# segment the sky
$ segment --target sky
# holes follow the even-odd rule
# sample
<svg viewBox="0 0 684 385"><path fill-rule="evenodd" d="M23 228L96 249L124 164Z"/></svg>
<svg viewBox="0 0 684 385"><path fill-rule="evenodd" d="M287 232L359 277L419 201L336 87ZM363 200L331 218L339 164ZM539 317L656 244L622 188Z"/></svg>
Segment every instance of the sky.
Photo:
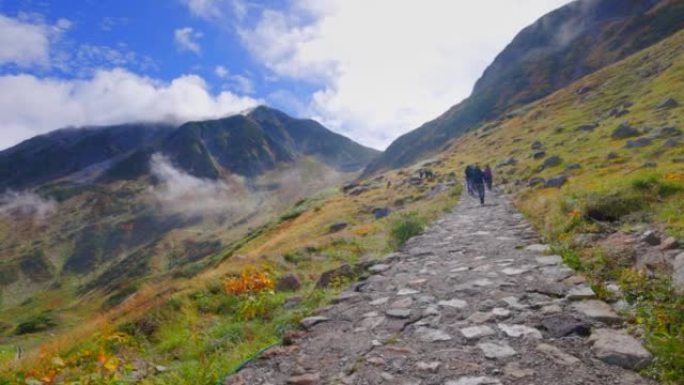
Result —
<svg viewBox="0 0 684 385"><path fill-rule="evenodd" d="M29 138L61 127L102 125L144 121L181 122L224 117L264 103L298 117L316 119L329 128L370 147L384 149L392 140L434 118L467 96L484 69L521 29L569 0L95 0L0 0L0 151Z"/></svg>

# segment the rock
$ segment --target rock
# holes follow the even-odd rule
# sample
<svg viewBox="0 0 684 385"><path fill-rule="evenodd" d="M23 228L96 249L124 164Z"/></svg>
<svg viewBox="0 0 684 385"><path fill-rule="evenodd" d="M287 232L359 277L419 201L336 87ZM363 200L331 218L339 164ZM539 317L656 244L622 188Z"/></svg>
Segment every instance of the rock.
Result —
<svg viewBox="0 0 684 385"><path fill-rule="evenodd" d="M319 279L316 284L316 288L326 288L330 286L332 282L337 280L346 279L351 280L356 274L355 269L348 264L344 264L338 268L324 272Z"/></svg>
<svg viewBox="0 0 684 385"><path fill-rule="evenodd" d="M409 318L411 314L411 310L409 309L397 308L393 309L390 309L385 312L387 316L394 318L403 319Z"/></svg>
<svg viewBox="0 0 684 385"><path fill-rule="evenodd" d="M559 305L555 304L551 304L553 305L548 305L541 308L541 310L542 314L546 315L553 314L557 314L561 312L562 312L562 308Z"/></svg>
<svg viewBox="0 0 684 385"><path fill-rule="evenodd" d="M545 180L544 178L538 177L534 177L530 179L529 178L528 184L527 182L528 187L533 187L537 185L544 185L546 181Z"/></svg>
<svg viewBox="0 0 684 385"><path fill-rule="evenodd" d="M331 225L330 225L329 229L329 233L335 233L340 231L348 227L348 223L344 222L338 222Z"/></svg>
<svg viewBox="0 0 684 385"><path fill-rule="evenodd" d="M436 373L441 365L442 364L438 361L426 362L420 361L416 363L417 370L426 371L434 373Z"/></svg>
<svg viewBox="0 0 684 385"><path fill-rule="evenodd" d="M501 385L501 382L495 378L491 377L475 377L469 376L467 377L461 377L455 380L451 380L447 381L444 385Z"/></svg>
<svg viewBox="0 0 684 385"><path fill-rule="evenodd" d="M372 274L379 274L384 272L390 269L391 265L385 264L379 263L381 264L375 264L368 268L368 271Z"/></svg>
<svg viewBox="0 0 684 385"><path fill-rule="evenodd" d="M557 363L561 365L566 365L566 366L579 364L580 360L576 357L562 351L554 346L547 344L542 343L542 344L537 345L536 349L544 354L552 360Z"/></svg>
<svg viewBox="0 0 684 385"><path fill-rule="evenodd" d="M276 286L275 290L280 292L287 291L298 291L301 287L301 282L299 278L295 275L291 273L287 273L280 278Z"/></svg>
<svg viewBox="0 0 684 385"><path fill-rule="evenodd" d="M614 139L624 139L640 135L640 131L632 127L625 123L622 123L612 132L611 137Z"/></svg>
<svg viewBox="0 0 684 385"><path fill-rule="evenodd" d="M541 265L544 266L557 265L563 263L562 257L557 255L553 255L549 256L539 256L535 258L536 262Z"/></svg>
<svg viewBox="0 0 684 385"><path fill-rule="evenodd" d="M533 376L535 374L534 370L530 369L524 369L520 368L519 364L515 362L510 362L505 366L503 370L506 377L517 379L521 379L527 377Z"/></svg>
<svg viewBox="0 0 684 385"><path fill-rule="evenodd" d="M675 99L671 98L667 98L657 105L657 109L665 110L675 108L679 106L679 104Z"/></svg>
<svg viewBox="0 0 684 385"><path fill-rule="evenodd" d="M595 130L599 125L598 123L589 123L591 124L586 124L582 125L577 128L577 131L591 132Z"/></svg>
<svg viewBox="0 0 684 385"><path fill-rule="evenodd" d="M511 314L510 310L503 308L497 307L493 309L492 309L491 313L495 318L499 319L503 319L508 318Z"/></svg>
<svg viewBox="0 0 684 385"><path fill-rule="evenodd" d="M368 303L371 304L369 305L376 306L383 305L389 301L389 297L380 297L382 298L378 298Z"/></svg>
<svg viewBox="0 0 684 385"><path fill-rule="evenodd" d="M499 323L497 326L509 337L515 338L524 337L529 337L535 339L541 339L542 337L541 333L536 329L523 325L510 325Z"/></svg>
<svg viewBox="0 0 684 385"><path fill-rule="evenodd" d="M544 151L540 151L538 152L537 152L532 155L533 159L538 160L544 158L546 156L546 152Z"/></svg>
<svg viewBox="0 0 684 385"><path fill-rule="evenodd" d="M450 300L443 300L438 302L438 306L445 307L449 307L458 309L462 309L466 307L467 306L467 302L463 300L457 299L452 299Z"/></svg>
<svg viewBox="0 0 684 385"><path fill-rule="evenodd" d="M391 212L390 208L385 207L381 207L383 208L375 208L372 210L373 216L374 214L375 219L381 219L387 217Z"/></svg>
<svg viewBox="0 0 684 385"><path fill-rule="evenodd" d="M358 186L347 193L352 196L357 196L369 191L368 187L362 186Z"/></svg>
<svg viewBox="0 0 684 385"><path fill-rule="evenodd" d="M652 355L644 348L640 342L623 331L619 331L611 329L598 329L593 331L589 341L593 343L592 350L596 357L609 364L619 366L627 369L638 370L642 369L648 365L652 360Z"/></svg>
<svg viewBox="0 0 684 385"><path fill-rule="evenodd" d="M513 166L517 164L518 163L516 159L514 158L510 158L501 162L496 166L500 167L509 166Z"/></svg>
<svg viewBox="0 0 684 385"><path fill-rule="evenodd" d="M578 170L582 168L582 166L581 165L577 163L573 163L573 164L568 165L565 170L566 172L570 172Z"/></svg>
<svg viewBox="0 0 684 385"><path fill-rule="evenodd" d="M331 300L331 303L335 304L350 301L356 299L361 298L361 294L356 292L343 292Z"/></svg>
<svg viewBox="0 0 684 385"><path fill-rule="evenodd" d="M675 127L671 126L664 126L666 127L661 127L653 130L650 134L653 137L659 138L666 137L672 137L681 136L683 132L679 129Z"/></svg>
<svg viewBox="0 0 684 385"><path fill-rule="evenodd" d="M347 184L342 187L342 191L343 193L347 193L360 185L356 184L357 183L350 183L348 184Z"/></svg>
<svg viewBox="0 0 684 385"><path fill-rule="evenodd" d="M562 164L563 160L558 156L552 156L545 159L545 160L542 165L544 169L558 166L558 165Z"/></svg>
<svg viewBox="0 0 684 385"><path fill-rule="evenodd" d="M597 300L587 300L572 304L572 308L576 311L591 319L609 324L620 323L622 320L612 309L607 303Z"/></svg>
<svg viewBox="0 0 684 385"><path fill-rule="evenodd" d="M613 160L619 158L619 155L615 152L611 152L606 155L606 160Z"/></svg>
<svg viewBox="0 0 684 385"><path fill-rule="evenodd" d="M567 295L567 299L573 301L589 299L595 299L596 295L593 289L588 285L578 285L569 290Z"/></svg>
<svg viewBox="0 0 684 385"><path fill-rule="evenodd" d="M680 293L684 292L684 252L675 256L672 262L672 284Z"/></svg>
<svg viewBox="0 0 684 385"><path fill-rule="evenodd" d="M587 336L590 332L590 326L589 324L574 317L564 314L559 314L542 319L541 324L542 328L548 332L551 337L555 338L559 338L574 334L582 336Z"/></svg>
<svg viewBox="0 0 684 385"><path fill-rule="evenodd" d="M552 249L549 245L541 244L533 244L525 247L525 250L541 254L548 252Z"/></svg>
<svg viewBox="0 0 684 385"><path fill-rule="evenodd" d="M590 86L584 86L577 89L576 92L577 95L583 95L588 93L594 89Z"/></svg>
<svg viewBox="0 0 684 385"><path fill-rule="evenodd" d="M584 234L579 234L574 237L571 242L573 246L581 248L585 248L593 245L596 241L600 239L600 235L591 233L582 233Z"/></svg>
<svg viewBox="0 0 684 385"><path fill-rule="evenodd" d="M441 330L431 328L421 327L416 330L416 333L422 341L427 342L438 342L449 341L453 338L449 334Z"/></svg>
<svg viewBox="0 0 684 385"><path fill-rule="evenodd" d="M541 142L540 141L536 141L532 143L531 148L533 150L538 150L542 148L543 146Z"/></svg>
<svg viewBox="0 0 684 385"><path fill-rule="evenodd" d="M646 147L652 144L652 139L646 137L642 137L637 139L627 141L625 148L629 149Z"/></svg>
<svg viewBox="0 0 684 385"><path fill-rule="evenodd" d="M507 343L502 341L497 343L493 342L482 342L477 344L477 346L483 353L486 358L493 359L504 358L516 355L517 353L514 349L510 347Z"/></svg>
<svg viewBox="0 0 684 385"><path fill-rule="evenodd" d="M307 330L320 323L326 322L329 321L329 318L321 316L311 316L313 317L308 317L303 319L300 321L300 325L307 329Z"/></svg>
<svg viewBox="0 0 684 385"><path fill-rule="evenodd" d="M682 141L670 138L663 143L659 149L662 151L678 147L682 145Z"/></svg>
<svg viewBox="0 0 684 385"><path fill-rule="evenodd" d="M287 384L294 385L312 385L317 384L320 380L320 375L317 373L309 373L305 374L293 376L287 379Z"/></svg>
<svg viewBox="0 0 684 385"><path fill-rule="evenodd" d="M549 179L544 183L544 187L547 188L559 188L563 186L567 181L568 179L565 175L560 175Z"/></svg>
<svg viewBox="0 0 684 385"><path fill-rule="evenodd" d="M494 335L495 331L488 326L481 325L483 326L475 326L467 327L460 329L461 334L468 340L478 339L482 337L487 336Z"/></svg>
<svg viewBox="0 0 684 385"><path fill-rule="evenodd" d="M640 242L645 243L652 246L656 246L661 244L661 240L660 238L655 231L649 230L642 234L642 235L639 239Z"/></svg>
<svg viewBox="0 0 684 385"><path fill-rule="evenodd" d="M409 288L402 288L404 289L400 289L397 293L398 296L405 296L412 295L420 293L420 291Z"/></svg>
<svg viewBox="0 0 684 385"><path fill-rule="evenodd" d="M666 251L675 249L679 247L679 242L676 238L672 237L668 237L661 243L659 249L662 251Z"/></svg>

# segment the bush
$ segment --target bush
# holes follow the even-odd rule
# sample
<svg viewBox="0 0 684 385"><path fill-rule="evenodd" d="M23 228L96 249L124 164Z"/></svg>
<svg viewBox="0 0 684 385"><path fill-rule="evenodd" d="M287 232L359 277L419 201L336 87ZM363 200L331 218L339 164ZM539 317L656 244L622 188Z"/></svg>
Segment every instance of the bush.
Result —
<svg viewBox="0 0 684 385"><path fill-rule="evenodd" d="M421 233L425 227L425 221L423 218L419 217L417 213L413 212L409 213L404 213L400 215L390 223L390 247L396 250L403 246L409 239Z"/></svg>
<svg viewBox="0 0 684 385"><path fill-rule="evenodd" d="M21 335L25 334L34 333L46 330L53 327L57 325L57 324L53 317L49 314L44 313L32 317L18 324L15 331L15 335Z"/></svg>

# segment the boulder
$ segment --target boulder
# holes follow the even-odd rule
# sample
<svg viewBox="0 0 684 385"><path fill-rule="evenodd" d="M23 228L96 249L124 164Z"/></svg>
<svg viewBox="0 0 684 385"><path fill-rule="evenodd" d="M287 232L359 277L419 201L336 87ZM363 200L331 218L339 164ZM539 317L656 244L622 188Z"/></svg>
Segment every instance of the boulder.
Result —
<svg viewBox="0 0 684 385"><path fill-rule="evenodd" d="M540 150L543 146L541 142L540 141L536 141L532 143L531 148L533 150Z"/></svg>
<svg viewBox="0 0 684 385"><path fill-rule="evenodd" d="M595 130L599 125L598 123L589 123L591 124L586 124L582 125L577 128L577 131L591 132Z"/></svg>
<svg viewBox="0 0 684 385"><path fill-rule="evenodd" d="M619 155L615 152L611 152L606 155L606 160L611 160L619 158Z"/></svg>
<svg viewBox="0 0 684 385"><path fill-rule="evenodd" d="M567 172L569 172L581 169L583 167L578 163L575 163L568 165L565 170Z"/></svg>
<svg viewBox="0 0 684 385"><path fill-rule="evenodd" d="M626 108L622 106L620 106L610 110L608 114L610 118L611 117L615 117L616 118L621 117L629 113L629 109Z"/></svg>
<svg viewBox="0 0 684 385"><path fill-rule="evenodd" d="M537 152L532 155L533 159L537 160L540 159L544 158L546 156L546 152L544 151L541 151Z"/></svg>
<svg viewBox="0 0 684 385"><path fill-rule="evenodd" d="M682 141L671 138L669 138L661 145L660 150L665 150L678 147L682 145Z"/></svg>
<svg viewBox="0 0 684 385"><path fill-rule="evenodd" d="M541 321L542 328L547 331L550 336L554 338L559 338L571 335L588 336L590 333L590 324L567 314L558 314L546 318Z"/></svg>
<svg viewBox="0 0 684 385"><path fill-rule="evenodd" d="M514 158L510 158L508 159L503 161L498 164L498 167L511 166L513 166L517 164L518 163L516 159Z"/></svg>
<svg viewBox="0 0 684 385"><path fill-rule="evenodd" d="M614 139L624 139L640 135L640 132L636 129L632 127L625 123L621 124L612 132L611 137Z"/></svg>
<svg viewBox="0 0 684 385"><path fill-rule="evenodd" d="M607 303L597 300L584 300L586 301L577 302L572 304L573 309L583 315L593 320L610 324L620 323L622 320Z"/></svg>
<svg viewBox="0 0 684 385"><path fill-rule="evenodd" d="M544 185L546 181L544 178L538 177L534 177L530 179L529 178L528 185L529 187L533 187L539 185Z"/></svg>
<svg viewBox="0 0 684 385"><path fill-rule="evenodd" d="M563 161L561 160L563 159L558 156L551 156L544 161L542 165L544 168L548 168L553 167L560 165Z"/></svg>
<svg viewBox="0 0 684 385"><path fill-rule="evenodd" d="M667 98L657 105L657 109L659 109L663 110L675 108L679 106L679 104L675 99L671 98Z"/></svg>
<svg viewBox="0 0 684 385"><path fill-rule="evenodd" d="M644 232L639 239L640 242L645 243L652 246L656 246L661 244L661 240L660 238L655 231L651 230L647 230L649 231Z"/></svg>
<svg viewBox="0 0 684 385"><path fill-rule="evenodd" d="M677 289L678 292L682 293L684 290L684 251L675 256L672 262L672 273L671 277L673 286Z"/></svg>
<svg viewBox="0 0 684 385"><path fill-rule="evenodd" d="M291 273L287 273L280 278L276 286L276 291L295 291L301 288L301 282L299 278L295 275Z"/></svg>
<svg viewBox="0 0 684 385"><path fill-rule="evenodd" d="M565 183L567 183L568 178L564 175L560 175L549 179L544 183L544 187L547 188L558 188L562 187Z"/></svg>
<svg viewBox="0 0 684 385"><path fill-rule="evenodd" d="M662 251L666 251L675 249L679 247L679 242L676 238L672 237L668 237L661 243L659 249Z"/></svg>
<svg viewBox="0 0 684 385"><path fill-rule="evenodd" d="M316 288L325 288L330 287L333 281L345 279L349 280L354 278L356 274L355 269L351 265L347 264L343 264L343 265L335 269L324 272L320 277L316 284Z"/></svg>
<svg viewBox="0 0 684 385"><path fill-rule="evenodd" d="M380 207L382 208L375 208L372 210L373 216L374 214L375 219L381 219L387 217L391 212L390 208L384 207Z"/></svg>
<svg viewBox="0 0 684 385"><path fill-rule="evenodd" d="M577 95L584 95L590 92L593 88L590 86L584 86L577 89L576 92Z"/></svg>
<svg viewBox="0 0 684 385"><path fill-rule="evenodd" d="M572 245L576 247L585 248L591 246L600 239L600 235L592 233L582 233L584 234L579 234L575 236L571 242Z"/></svg>
<svg viewBox="0 0 684 385"><path fill-rule="evenodd" d="M631 149L636 148L640 148L648 146L652 144L652 139L646 137L642 137L634 140L630 140L626 143L625 148Z"/></svg>
<svg viewBox="0 0 684 385"><path fill-rule="evenodd" d="M656 137L668 137L681 136L683 132L679 129L675 127L671 126L665 126L667 127L663 127L652 130L650 134L651 136Z"/></svg>
<svg viewBox="0 0 684 385"><path fill-rule="evenodd" d="M608 329L598 329L593 331L589 341L593 343L592 350L596 357L608 364L619 366L626 369L637 370L645 368L652 360L652 355L644 348L640 342L623 331Z"/></svg>
<svg viewBox="0 0 684 385"><path fill-rule="evenodd" d="M352 190L359 186L358 184L354 183L351 183L347 184L342 187L342 191L343 193L347 193Z"/></svg>
<svg viewBox="0 0 684 385"><path fill-rule="evenodd" d="M338 222L331 225L330 225L329 229L329 233L335 233L340 231L348 227L348 223L344 222Z"/></svg>
<svg viewBox="0 0 684 385"><path fill-rule="evenodd" d="M363 186L359 186L349 191L349 195L353 196L357 196L369 190L368 187Z"/></svg>

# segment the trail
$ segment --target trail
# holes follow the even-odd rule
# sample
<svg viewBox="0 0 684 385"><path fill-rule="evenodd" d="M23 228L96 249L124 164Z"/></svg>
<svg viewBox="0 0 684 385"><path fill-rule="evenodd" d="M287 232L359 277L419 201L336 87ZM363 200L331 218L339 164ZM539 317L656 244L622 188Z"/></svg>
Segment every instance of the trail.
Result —
<svg viewBox="0 0 684 385"><path fill-rule="evenodd" d="M626 368L641 368L651 357L637 341L620 330L625 326L609 305L596 299L590 287L556 256L550 256L546 246L537 244L537 233L504 197L495 193L489 195L486 207L465 195L455 209L436 222L422 235L411 239L403 249L370 269L373 274L367 280L357 283L314 317L302 321L309 331L292 345L275 348L234 376L227 378L224 384L411 384L477 385L482 384L654 384Z"/></svg>

